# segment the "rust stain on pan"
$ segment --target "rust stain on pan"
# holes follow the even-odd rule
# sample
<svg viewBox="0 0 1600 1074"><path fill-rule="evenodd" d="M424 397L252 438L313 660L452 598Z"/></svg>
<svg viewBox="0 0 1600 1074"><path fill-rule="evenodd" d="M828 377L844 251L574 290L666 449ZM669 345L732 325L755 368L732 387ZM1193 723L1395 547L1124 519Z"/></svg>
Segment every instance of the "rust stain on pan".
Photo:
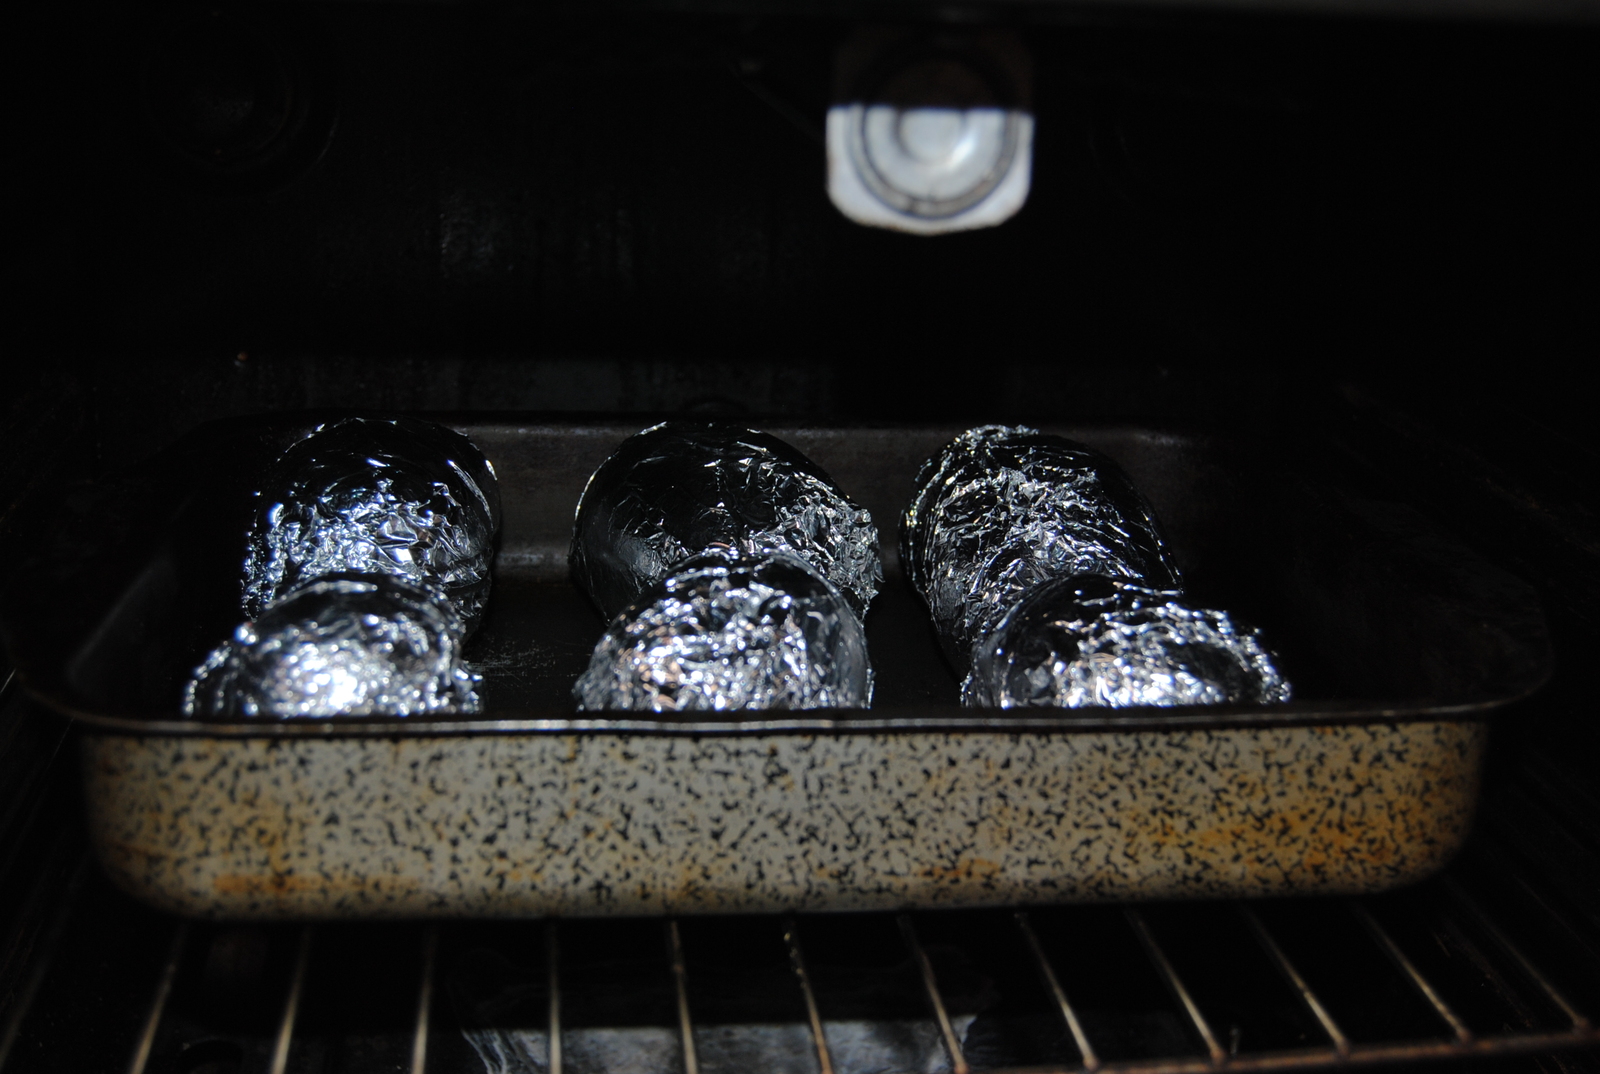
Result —
<svg viewBox="0 0 1600 1074"><path fill-rule="evenodd" d="M212 887L221 896L293 896L311 893L328 894L393 891L414 892L420 887L419 881L411 878L339 879L315 875L279 874L255 875L224 874L213 878Z"/></svg>
<svg viewBox="0 0 1600 1074"><path fill-rule="evenodd" d="M925 866L917 870L917 876L932 881L963 881L976 879L991 878L1001 873L1005 867L999 862L974 857L960 861L950 866Z"/></svg>

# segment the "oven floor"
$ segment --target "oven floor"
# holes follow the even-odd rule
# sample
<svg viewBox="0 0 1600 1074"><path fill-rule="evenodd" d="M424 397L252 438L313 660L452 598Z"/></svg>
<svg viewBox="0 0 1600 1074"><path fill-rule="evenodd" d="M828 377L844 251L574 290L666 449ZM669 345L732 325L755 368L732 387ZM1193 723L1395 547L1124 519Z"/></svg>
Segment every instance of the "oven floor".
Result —
<svg viewBox="0 0 1600 1074"><path fill-rule="evenodd" d="M1497 1056L1506 1070L1589 1070L1600 994L1587 941L1533 892L1498 869L1495 846L1480 838L1446 876L1409 891L1352 903L1324 900L1033 908L1015 911L560 921L274 925L178 921L142 907L110 887L82 854L2 1027L5 1073L70 1070L202 1074L417 1072L506 1074L757 1071L852 1074L978 1070L1143 1071L1310 1069Z"/></svg>

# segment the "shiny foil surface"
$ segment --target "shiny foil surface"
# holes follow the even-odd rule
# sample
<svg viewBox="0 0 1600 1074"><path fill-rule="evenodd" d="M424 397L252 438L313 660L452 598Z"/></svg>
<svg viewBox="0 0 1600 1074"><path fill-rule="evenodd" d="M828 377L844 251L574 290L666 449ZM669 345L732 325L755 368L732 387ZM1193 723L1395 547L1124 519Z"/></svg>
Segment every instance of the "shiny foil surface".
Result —
<svg viewBox="0 0 1600 1074"><path fill-rule="evenodd" d="M257 618L272 601L306 580L340 572L375 572L407 576L445 594L470 630L479 622L491 588L490 570L500 518L499 490L493 467L467 437L435 423L413 418L349 418L326 424L287 450L269 470L257 495L245 559L243 603L246 617Z"/></svg>
<svg viewBox="0 0 1600 1074"><path fill-rule="evenodd" d="M184 693L183 712L193 718L268 718L364 715L400 717L449 713L472 714L481 709L476 690L480 677L461 662L464 625L449 602L399 576L383 573L338 573L309 582L270 605L257 620L243 624L197 668Z"/></svg>
<svg viewBox="0 0 1600 1074"><path fill-rule="evenodd" d="M1079 575L1044 583L1027 596L975 650L973 666L963 686L963 704L982 707L1111 707L1278 703L1290 700L1291 690L1256 631L1235 621L1227 612L1190 607L1173 591L1148 589L1103 575Z"/></svg>
<svg viewBox="0 0 1600 1074"><path fill-rule="evenodd" d="M715 547L749 555L786 552L813 566L838 588L856 615L861 617L882 583L877 530L869 513L852 502L822 470L793 447L767 434L728 424L671 421L629 437L592 475L576 513L570 560L573 577L611 618L690 558Z"/></svg>
<svg viewBox="0 0 1600 1074"><path fill-rule="evenodd" d="M974 645L987 636L1013 607L1042 582L1076 573L1100 573L1159 588L1178 588L1179 574L1150 507L1115 461L1083 445L1026 427L983 426L959 435L923 464L901 526L902 561L909 580L927 603L949 659L963 674L970 665Z"/></svg>
<svg viewBox="0 0 1600 1074"><path fill-rule="evenodd" d="M863 627L841 591L812 566L788 554L725 557L715 554L696 558L651 588L640 600L615 617L596 646L589 667L573 687L578 708L666 711L866 707L871 703L872 679Z"/></svg>

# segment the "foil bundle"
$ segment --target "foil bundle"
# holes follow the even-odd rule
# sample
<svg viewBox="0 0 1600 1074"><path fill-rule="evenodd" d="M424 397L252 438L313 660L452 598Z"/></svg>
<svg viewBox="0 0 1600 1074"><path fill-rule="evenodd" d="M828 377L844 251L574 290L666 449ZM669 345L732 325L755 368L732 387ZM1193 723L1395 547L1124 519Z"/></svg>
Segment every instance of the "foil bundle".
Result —
<svg viewBox="0 0 1600 1074"><path fill-rule="evenodd" d="M956 437L922 465L901 529L901 559L909 580L928 605L949 659L963 673L970 665L972 650L1029 591L1044 581L1073 574L1100 573L1157 588L1178 589L1179 575L1152 511L1126 474L1109 458L1081 444L1024 427L983 426Z"/></svg>
<svg viewBox="0 0 1600 1074"><path fill-rule="evenodd" d="M868 512L854 504L822 470L793 447L768 434L722 423L666 422L629 438L592 475L577 509L570 558L573 576L610 618L691 557L716 547L749 554L786 552L813 566L841 591L856 614L862 616L882 582L877 530Z"/></svg>
<svg viewBox="0 0 1600 1074"><path fill-rule="evenodd" d="M379 716L404 716L479 712L478 676L460 661L465 629L452 605L428 589L389 573L337 573L312 580L272 603L259 618L242 625L197 668L184 691L183 712L193 718Z"/></svg>
<svg viewBox="0 0 1600 1074"><path fill-rule="evenodd" d="M259 617L274 600L307 580L339 572L397 574L438 590L452 602L469 631L477 627L489 595L494 543L500 520L499 487L491 464L465 436L432 422L409 418L349 418L326 424L287 450L270 468L257 495L244 564L243 606L247 618Z"/></svg>
<svg viewBox="0 0 1600 1074"><path fill-rule="evenodd" d="M747 556L710 554L692 559L612 620L593 652L590 665L573 688L579 709L622 709L664 711L865 707L871 703L872 677L862 625L840 590L816 569L789 554Z"/></svg>
<svg viewBox="0 0 1600 1074"><path fill-rule="evenodd" d="M909 579L928 605L947 655L963 676L962 703L979 707L1069 707L1273 703L1289 700L1290 688L1256 631L1237 622L1228 613L1185 604L1181 578L1152 510L1119 466L1093 449L1025 427L984 426L957 436L923 465L901 527L902 559Z"/></svg>
<svg viewBox="0 0 1600 1074"><path fill-rule="evenodd" d="M628 439L592 476L577 509L570 560L574 577L611 621L573 693L579 707L666 711L863 706L870 702L872 677L860 620L882 581L876 529L868 512L851 502L823 471L798 451L770 435L730 425L670 421Z"/></svg>
<svg viewBox="0 0 1600 1074"><path fill-rule="evenodd" d="M1025 597L976 648L972 670L963 686L963 705L982 707L1110 707L1277 703L1289 700L1290 688L1255 630L1235 623L1227 612L1189 607L1175 591L1149 589L1103 575L1079 575L1046 582Z"/></svg>

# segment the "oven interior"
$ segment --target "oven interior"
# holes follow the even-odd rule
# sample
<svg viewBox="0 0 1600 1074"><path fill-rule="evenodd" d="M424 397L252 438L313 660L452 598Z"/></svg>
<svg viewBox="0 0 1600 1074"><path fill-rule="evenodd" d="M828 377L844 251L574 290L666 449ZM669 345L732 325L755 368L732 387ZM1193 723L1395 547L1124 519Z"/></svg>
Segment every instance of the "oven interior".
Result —
<svg viewBox="0 0 1600 1074"><path fill-rule="evenodd" d="M618 424L684 414L780 425L1128 422L1251 437L1263 452L1358 495L1407 504L1540 592L1558 663L1545 689L1497 716L1479 820L1466 850L1437 880L1381 897L862 915L260 927L177 922L133 903L101 879L85 852L72 730L8 679L0 705L0 1069L174 1071L667 1071L1201 1070L1471 1063L1521 1070L1593 1071L1600 992L1600 742L1592 718L1600 539L1592 492L1597 451L1580 370L1599 342L1600 43L1584 9L1188 8L1105 4L923 7L836 5L332 5L36 7L14 14L13 261L0 493L3 550L57 522L37 514L43 497L125 475L204 422L323 409L518 414ZM856 225L828 204L822 143L839 47L868 23L935 37L1005 27L1032 56L1033 186L1020 213L998 227L926 239Z"/></svg>

